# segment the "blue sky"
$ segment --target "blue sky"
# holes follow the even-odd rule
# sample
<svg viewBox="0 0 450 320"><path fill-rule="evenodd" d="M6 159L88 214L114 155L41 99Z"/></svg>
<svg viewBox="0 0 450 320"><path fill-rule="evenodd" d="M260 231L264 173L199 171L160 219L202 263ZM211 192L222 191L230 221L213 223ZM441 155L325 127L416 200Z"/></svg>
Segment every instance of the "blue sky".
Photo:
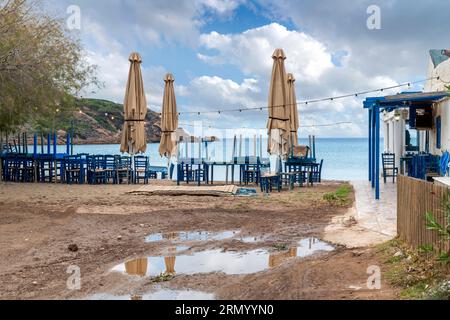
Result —
<svg viewBox="0 0 450 320"><path fill-rule="evenodd" d="M164 75L169 72L175 75L179 111L203 111L241 107L266 106L272 62L271 54L278 47L283 48L287 56L286 69L295 74L298 100L312 99L383 87L426 78L429 49L448 47L450 43L448 15L450 11L450 4L432 0L415 2L413 7L405 0L363 1L339 0L334 1L198 0L187 1L97 0L46 0L47 8L62 18L67 18L66 8L70 5L78 5L81 11L81 29L73 31L73 35L81 39L89 61L99 66L99 77L106 85L96 93L84 93L89 96L122 102L128 71L128 55L133 51L139 51L143 58L143 72L149 107L157 112L162 102L163 82ZM352 123L326 128L302 128L300 133L303 137L311 133L324 137L361 137L366 135L366 116L359 98L300 107L300 119L303 126L326 124L343 121ZM258 111L239 114L205 115L200 117L182 116L181 123L202 119L205 125L237 128L242 127L265 128L267 113ZM382 30L369 30L366 25L368 5L377 4L381 8Z"/></svg>

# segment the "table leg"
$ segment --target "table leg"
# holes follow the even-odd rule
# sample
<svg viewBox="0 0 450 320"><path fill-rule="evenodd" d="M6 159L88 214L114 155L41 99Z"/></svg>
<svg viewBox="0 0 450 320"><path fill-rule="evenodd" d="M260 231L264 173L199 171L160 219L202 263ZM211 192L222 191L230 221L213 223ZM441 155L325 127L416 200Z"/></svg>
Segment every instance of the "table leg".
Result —
<svg viewBox="0 0 450 320"><path fill-rule="evenodd" d="M231 169L232 173L232 184L234 184L235 180L234 182L235 178L234 180L235 172L235 166L233 163L232 167L232 171Z"/></svg>
<svg viewBox="0 0 450 320"><path fill-rule="evenodd" d="M226 165L226 185L228 185L229 179L228 180L229 171L229 167L230 166Z"/></svg>

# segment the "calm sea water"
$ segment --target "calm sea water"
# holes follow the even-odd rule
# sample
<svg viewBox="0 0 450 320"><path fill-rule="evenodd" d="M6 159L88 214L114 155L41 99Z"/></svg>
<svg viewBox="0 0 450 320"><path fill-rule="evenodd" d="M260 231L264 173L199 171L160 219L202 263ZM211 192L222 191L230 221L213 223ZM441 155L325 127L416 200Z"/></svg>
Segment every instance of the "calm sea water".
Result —
<svg viewBox="0 0 450 320"><path fill-rule="evenodd" d="M368 146L367 139L351 138L339 138L335 139L317 139L316 144L316 156L318 160L324 159L323 178L330 180L363 180L367 179L368 171ZM229 161L232 157L233 141L229 140L225 140L225 142L218 142L209 145L208 152L211 159L220 160L224 158ZM119 145L76 145L74 148L74 153L105 154L119 154ZM158 151L159 144L149 144L146 155L150 157L152 165L159 166L167 166L167 160L159 156ZM242 155L254 155L254 141L249 141L242 144ZM199 152L199 148L197 144L188 145L188 154L198 156ZM225 174L224 169L218 168L215 171L215 180L224 180ZM266 150L267 142L263 141L263 157L267 156ZM185 145L181 145L180 152L183 157L185 154ZM63 145L58 147L59 152L64 152L65 148ZM305 146L309 143L301 138L300 143ZM206 152L203 148L202 153Z"/></svg>

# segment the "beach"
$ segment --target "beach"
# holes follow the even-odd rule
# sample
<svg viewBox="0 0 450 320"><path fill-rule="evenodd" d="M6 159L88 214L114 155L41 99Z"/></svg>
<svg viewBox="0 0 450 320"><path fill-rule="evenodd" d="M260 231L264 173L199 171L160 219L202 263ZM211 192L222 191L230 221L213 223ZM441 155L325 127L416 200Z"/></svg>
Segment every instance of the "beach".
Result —
<svg viewBox="0 0 450 320"><path fill-rule="evenodd" d="M162 196L132 195L128 193L140 187L132 185L72 186L56 184L1 184L0 191L0 299L84 299L104 297L110 299L144 297L152 293L194 291L219 299L387 299L395 297L395 290L383 281L382 290L373 291L366 289L368 265L382 265L381 256L374 247L350 249L338 244L323 242L331 225L339 224L339 228L346 228L346 222L335 218L346 215L352 208L354 196L351 192L344 203L325 201L324 196L334 192L345 184L338 182L327 182L312 188L304 188L267 197L261 194L252 198L229 197ZM135 276L116 270L122 263L147 258L149 265L146 272ZM154 274L152 261L159 259L167 264L169 258L176 259L174 274L167 276ZM81 275L81 289L69 290L66 283L70 275L66 271L73 266L79 267ZM181 234L190 232L194 235L201 231L214 236L203 239L189 238L181 239ZM323 246L323 250L302 253L305 243L313 248ZM219 263L222 256L226 259L236 260L235 265ZM166 181L152 181L151 184L173 184ZM163 237L152 242L152 234ZM248 259L240 270L241 258Z"/></svg>

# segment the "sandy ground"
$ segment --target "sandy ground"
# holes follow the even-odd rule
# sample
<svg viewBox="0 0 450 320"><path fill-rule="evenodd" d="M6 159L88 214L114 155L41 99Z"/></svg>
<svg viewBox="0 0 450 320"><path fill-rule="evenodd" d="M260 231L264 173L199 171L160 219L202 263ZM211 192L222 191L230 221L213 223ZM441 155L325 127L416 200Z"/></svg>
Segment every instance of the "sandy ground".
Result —
<svg viewBox="0 0 450 320"><path fill-rule="evenodd" d="M137 186L82 186L19 184L0 184L0 299L84 299L96 294L129 295L144 294L161 288L199 291L213 294L220 299L390 299L395 297L395 291L383 282L381 290L368 290L366 285L368 277L367 268L372 265L382 265L375 250L371 247L353 248L337 245L335 251L304 258L283 259L285 248L305 238L313 237L339 243L341 239L356 237L351 232L345 237L345 229L353 230L354 226L346 223L351 207L334 206L323 200L323 195L336 190L340 183L328 183L318 186L273 194L267 198L262 195L254 198L181 196L175 197L132 195L126 193L135 190ZM262 243L244 243L231 239L187 243L189 254L215 249L230 252L243 252L259 249L266 249L281 257L282 263L257 273L246 275L227 275L223 273L204 273L191 276L180 274L161 283L150 277L132 277L110 271L112 267L126 261L143 257L163 255L171 248L163 243L145 243L144 238L150 234L201 230L210 231L240 230L246 234L266 237ZM74 265L80 267L82 283L81 290L68 290L66 283L68 277L67 268ZM67 249L70 244L76 244L79 249L76 253ZM363 239L365 234L358 233Z"/></svg>

